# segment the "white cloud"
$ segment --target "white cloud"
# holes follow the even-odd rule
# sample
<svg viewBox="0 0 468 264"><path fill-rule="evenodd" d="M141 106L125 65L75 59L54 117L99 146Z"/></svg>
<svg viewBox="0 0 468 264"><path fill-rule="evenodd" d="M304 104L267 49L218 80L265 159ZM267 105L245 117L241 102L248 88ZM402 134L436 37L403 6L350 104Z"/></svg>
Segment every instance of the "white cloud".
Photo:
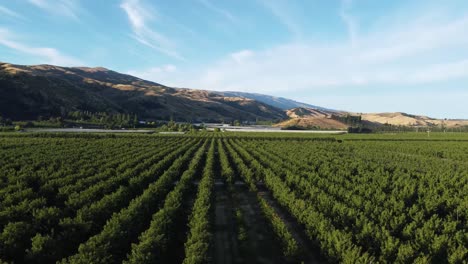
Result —
<svg viewBox="0 0 468 264"><path fill-rule="evenodd" d="M153 67L148 69L140 70L136 70L128 71L127 74L141 78L147 80L155 81L164 85L172 86L176 85L174 83L168 80L172 76L176 73L177 73L177 68L176 66L171 64L167 64L159 67ZM161 80L167 80L167 82L161 82Z"/></svg>
<svg viewBox="0 0 468 264"><path fill-rule="evenodd" d="M14 18L20 19L24 19L24 17L16 12L6 7L2 6L0 6L0 14L1 14Z"/></svg>
<svg viewBox="0 0 468 264"><path fill-rule="evenodd" d="M431 114L437 112L433 106L426 106L424 102L437 102L434 91L438 89L447 95L442 97L446 106L450 106L449 99L457 96L457 89L462 89L468 81L468 13L447 12L440 10L434 13L421 10L417 12L410 12L396 20L376 21L357 33L357 27L354 41L349 29L348 34L352 46L348 41L312 40L301 39L263 49L251 49L235 50L208 64L187 70L182 67L168 74L157 69L156 74L146 74L147 79L174 86L214 90L232 90L263 93L280 96L291 97L314 104L346 110L367 111L402 111ZM386 107L379 108L379 103L366 103L366 99L386 102ZM355 102L334 104L334 97L341 102L348 100ZM406 102L401 105L394 105L399 97ZM392 94L392 100L385 101L387 94ZM451 105L452 113L457 108ZM353 99L362 95L364 99ZM413 94L406 98L410 90ZM463 101L455 97L453 101ZM338 9L337 18L341 18ZM317 96L320 100L313 100ZM410 107L413 100L414 106Z"/></svg>
<svg viewBox="0 0 468 264"><path fill-rule="evenodd" d="M253 56L254 56L254 52L250 50L244 50L237 52L230 55L233 60L240 64L244 62Z"/></svg>
<svg viewBox="0 0 468 264"><path fill-rule="evenodd" d="M292 42L260 50L243 50L227 54L216 62L192 71L178 71L177 76L170 76L171 80L180 86L216 90L232 90L261 92L285 95L290 92L306 93L330 88L351 90L355 87L368 86L380 87L386 85L402 86L415 85L421 89L426 84L436 84L446 81L468 79L468 15L458 16L445 15L434 20L417 17L408 18L405 24L397 26L391 25L381 26L370 32L362 33L354 46L344 42L322 43L307 41Z"/></svg>
<svg viewBox="0 0 468 264"><path fill-rule="evenodd" d="M164 71L169 72L175 72L177 70L176 66L172 65L165 65L163 68Z"/></svg>
<svg viewBox="0 0 468 264"><path fill-rule="evenodd" d="M239 21L239 19L232 14L232 13L227 10L220 8L216 6L208 0L198 0L202 5L216 13L217 13L222 16L228 20L233 23L238 23Z"/></svg>
<svg viewBox="0 0 468 264"><path fill-rule="evenodd" d="M358 60L367 63L375 62L380 63L394 60L402 58L414 58L430 51L437 51L441 53L446 53L455 48L464 50L468 40L467 27L468 29L468 15L463 17L450 20L440 21L418 21L414 24L409 23L401 28L390 31L385 30L360 39L364 42L359 53L353 54L352 60Z"/></svg>
<svg viewBox="0 0 468 264"><path fill-rule="evenodd" d="M289 11L286 4L279 2L275 0L260 0L260 3L272 13L272 15L276 17L280 23L284 25L296 38L301 37L302 34L301 29L299 25L296 21L293 14Z"/></svg>
<svg viewBox="0 0 468 264"><path fill-rule="evenodd" d="M149 27L148 22L154 20L154 11L151 7L144 5L138 0L124 0L120 6L125 12L131 25L133 32L132 38L133 38L142 44L147 46L171 57L181 60L184 58L175 50L175 46L173 42L168 38L162 34L158 32L153 30Z"/></svg>
<svg viewBox="0 0 468 264"><path fill-rule="evenodd" d="M396 93L376 94L354 95L314 95L306 97L297 98L291 98L301 101L310 101L318 105L326 106L332 109L352 111L358 113L381 112L389 112L402 111L408 113L429 116L435 118L448 118L452 119L461 118L467 118L466 113L466 98L468 98L468 92L462 91L457 91L450 93L443 91L430 91L425 93L407 92L403 95Z"/></svg>
<svg viewBox="0 0 468 264"><path fill-rule="evenodd" d="M421 83L427 83L447 80L460 78L468 76L468 58L463 60L449 63L435 64L423 69L423 70L414 74L407 76L408 82Z"/></svg>
<svg viewBox="0 0 468 264"><path fill-rule="evenodd" d="M79 13L81 12L81 8L77 0L29 0L30 3L52 14L67 17L79 21Z"/></svg>
<svg viewBox="0 0 468 264"><path fill-rule="evenodd" d="M38 59L39 63L43 63L64 66L72 66L83 65L83 63L79 60L69 56L63 54L59 51L53 48L47 47L37 47L28 45L23 43L16 40L16 36L6 29L0 27L0 44L15 51L33 56Z"/></svg>
<svg viewBox="0 0 468 264"><path fill-rule="evenodd" d="M350 14L349 12L349 8L350 8L352 4L352 0L342 0L341 8L339 14L339 15L345 24L347 28L351 44L353 47L357 45L358 23L355 17Z"/></svg>
<svg viewBox="0 0 468 264"><path fill-rule="evenodd" d="M120 7L125 10L126 13L130 22L134 28L139 29L146 27L146 23L148 20L152 20L153 18L152 12L148 12L148 9L147 9L141 5L140 6L139 0L125 0L127 1L123 1Z"/></svg>

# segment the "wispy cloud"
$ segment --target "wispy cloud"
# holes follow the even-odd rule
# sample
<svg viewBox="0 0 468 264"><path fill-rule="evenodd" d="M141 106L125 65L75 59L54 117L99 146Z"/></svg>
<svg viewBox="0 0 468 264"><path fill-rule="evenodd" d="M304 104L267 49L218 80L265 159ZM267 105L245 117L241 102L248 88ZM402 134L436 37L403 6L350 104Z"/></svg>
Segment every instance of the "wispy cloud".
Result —
<svg viewBox="0 0 468 264"><path fill-rule="evenodd" d="M177 67L171 64L161 66L148 68L149 69L137 70L131 70L126 73L146 80L152 80L156 82L161 82L161 80L168 80L173 76L177 74ZM161 83L161 84L171 86L175 86L176 84L170 81L169 81Z"/></svg>
<svg viewBox="0 0 468 264"><path fill-rule="evenodd" d="M147 24L154 19L154 13L147 10L154 10L150 6L144 5L141 1L137 0L124 0L120 6L125 12L131 25L133 33L132 38L133 38L142 44L154 49L160 52L176 59L183 60L183 57L175 50L175 46L173 42L168 38L162 34L150 28L151 27Z"/></svg>
<svg viewBox="0 0 468 264"><path fill-rule="evenodd" d="M44 10L49 13L56 15L67 17L79 21L80 17L81 8L79 4L78 0L29 0L30 3Z"/></svg>
<svg viewBox="0 0 468 264"><path fill-rule="evenodd" d="M339 14L339 15L345 24L347 28L348 33L351 45L354 47L357 45L358 37L357 38L358 30L358 23L355 17L353 16L349 13L349 9L353 3L352 0L342 0L340 9Z"/></svg>
<svg viewBox="0 0 468 264"><path fill-rule="evenodd" d="M237 52L233 53L230 55L232 59L236 62L240 64L245 62L247 60L255 55L255 53L251 50L244 50Z"/></svg>
<svg viewBox="0 0 468 264"><path fill-rule="evenodd" d="M242 50L228 54L210 65L191 72L178 71L175 75L167 76L167 81L178 83L180 86L216 90L229 90L252 91L285 95L291 92L303 93L365 89L386 89L384 87L411 87L423 90L427 84L433 85L455 80L468 80L468 14L456 16L448 13L436 20L422 19L417 16L408 17L404 25L386 25L377 27L373 31L363 32L359 35L358 45L354 46L344 42L324 42L296 41L260 50ZM418 15L425 16L424 12ZM166 81L164 78L157 81Z"/></svg>
<svg viewBox="0 0 468 264"><path fill-rule="evenodd" d="M56 49L48 47L38 47L25 44L17 40L17 36L8 30L4 28L0 28L0 44L6 47L21 53L30 55L37 58L38 63L43 63L57 65L70 66L85 65L81 61L77 59L70 56L65 55Z"/></svg>
<svg viewBox="0 0 468 264"><path fill-rule="evenodd" d="M277 18L279 22L285 26L291 34L292 34L297 38L301 37L302 33L300 25L296 21L291 13L287 7L288 2L282 2L275 0L259 0L260 3L271 12L273 16Z"/></svg>
<svg viewBox="0 0 468 264"><path fill-rule="evenodd" d="M4 14L3 15L18 19L26 19L23 16L16 12L6 7L0 5L0 14Z"/></svg>
<svg viewBox="0 0 468 264"><path fill-rule="evenodd" d="M222 16L228 20L233 23L238 23L239 21L239 19L230 12L229 11L218 7L208 0L198 0L202 5L216 13Z"/></svg>
<svg viewBox="0 0 468 264"><path fill-rule="evenodd" d="M409 59L418 57L427 52L436 50L441 53L447 53L453 51L454 48L464 50L468 40L467 28L468 26L468 14L464 16L438 20L429 19L420 21L416 19L416 23L412 23L409 19L407 24L389 31L385 30L379 31L365 37L361 38L363 42L360 51L352 55L350 59L361 61L366 63L379 62L389 62L393 60L408 58ZM428 53L429 57L434 54Z"/></svg>
<svg viewBox="0 0 468 264"><path fill-rule="evenodd" d="M449 118L453 119L458 118L463 119L467 119L466 106L466 98L468 98L468 92L464 91L456 91L448 93L445 91L428 91L423 93L419 92L406 91L403 97L400 93L388 93L383 95L379 94L358 94L360 95L340 94L322 95L312 94L309 96L298 97L292 96L291 99L314 102L315 104L329 107L333 109L349 110L357 113L374 112L387 112L404 111L408 113L415 114L424 115L436 118Z"/></svg>

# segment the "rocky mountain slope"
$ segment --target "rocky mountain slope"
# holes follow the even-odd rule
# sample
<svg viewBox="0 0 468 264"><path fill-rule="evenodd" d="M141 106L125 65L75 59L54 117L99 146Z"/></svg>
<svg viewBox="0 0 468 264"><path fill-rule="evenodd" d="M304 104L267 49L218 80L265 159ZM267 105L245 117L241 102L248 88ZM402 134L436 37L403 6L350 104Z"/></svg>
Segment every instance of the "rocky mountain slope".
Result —
<svg viewBox="0 0 468 264"><path fill-rule="evenodd" d="M248 98L227 96L202 90L180 89L169 87L103 68L91 68L81 67L71 68L47 65L25 66L0 63L0 115L15 120L35 119L39 116L45 117L62 115L67 112L79 110L94 112L125 113L134 113L144 119L171 119L182 121L275 120L287 118L286 114L280 109Z"/></svg>

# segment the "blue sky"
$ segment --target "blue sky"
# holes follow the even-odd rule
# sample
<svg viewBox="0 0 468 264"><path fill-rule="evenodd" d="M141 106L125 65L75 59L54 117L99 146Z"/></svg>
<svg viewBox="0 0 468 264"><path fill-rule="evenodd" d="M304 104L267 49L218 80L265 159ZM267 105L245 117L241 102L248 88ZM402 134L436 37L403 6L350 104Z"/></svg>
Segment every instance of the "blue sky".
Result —
<svg viewBox="0 0 468 264"><path fill-rule="evenodd" d="M360 112L391 112L398 111L444 118L468 118L468 0L308 0L301 1L287 0L22 0L0 0L0 61L18 64L52 64L66 66L101 66L171 86L215 90L230 90L262 93L290 98L325 107Z"/></svg>

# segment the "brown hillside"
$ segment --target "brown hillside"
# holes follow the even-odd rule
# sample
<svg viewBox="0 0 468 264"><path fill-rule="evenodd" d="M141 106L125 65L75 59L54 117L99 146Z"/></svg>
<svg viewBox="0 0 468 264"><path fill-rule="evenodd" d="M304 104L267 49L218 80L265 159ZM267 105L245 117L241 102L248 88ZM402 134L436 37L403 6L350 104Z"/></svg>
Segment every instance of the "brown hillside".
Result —
<svg viewBox="0 0 468 264"><path fill-rule="evenodd" d="M387 124L403 126L439 126L444 125L447 127L451 127L464 126L468 125L468 120L450 120L436 119L425 116L411 115L405 113L398 112L394 113L376 113L362 114L362 118L363 120L379 124Z"/></svg>
<svg viewBox="0 0 468 264"><path fill-rule="evenodd" d="M276 126L285 128L290 127L310 128L331 129L346 129L349 127L347 125L339 121L332 119L332 114L338 114L336 113L317 109L300 107L291 109L285 111L287 116L291 119L282 122L276 125Z"/></svg>
<svg viewBox="0 0 468 264"><path fill-rule="evenodd" d="M216 93L200 90L173 88L103 68L76 67L72 68L47 65L25 66L0 63L0 115L16 120L27 119L34 119L38 117L59 116L65 112L79 110L95 112L137 113L142 119L168 119L173 118L180 121L192 121L267 120L285 119L286 115L282 110L251 99L226 97Z"/></svg>

